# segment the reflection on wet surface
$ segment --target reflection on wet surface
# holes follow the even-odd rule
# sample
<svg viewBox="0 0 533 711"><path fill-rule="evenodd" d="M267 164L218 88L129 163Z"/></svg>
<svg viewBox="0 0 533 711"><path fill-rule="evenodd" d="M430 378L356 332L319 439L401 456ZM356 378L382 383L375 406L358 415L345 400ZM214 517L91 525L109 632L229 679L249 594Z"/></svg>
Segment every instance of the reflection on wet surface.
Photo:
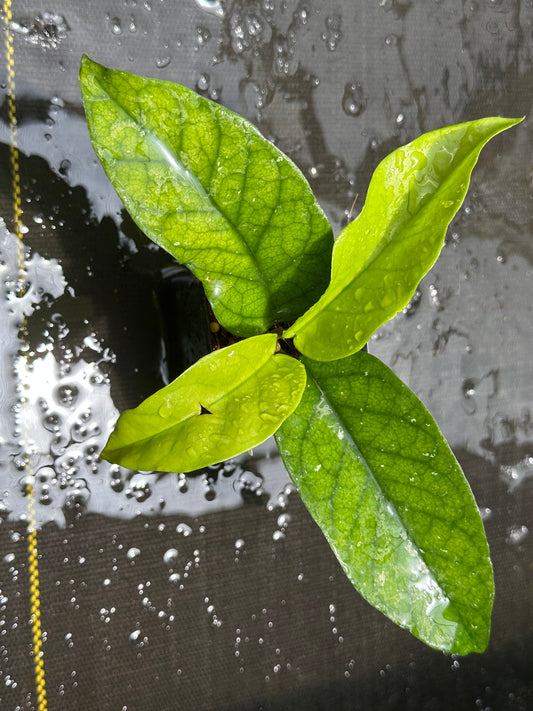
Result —
<svg viewBox="0 0 533 711"><path fill-rule="evenodd" d="M6 488L1 508L13 518L26 518L28 477L25 473L24 453L30 455L36 482L37 522L41 524L52 520L61 525L75 514L92 512L123 517L164 512L170 515L181 512L191 516L237 506L251 500L275 506L278 495L289 482L273 441L266 442L253 456L245 455L194 475L132 472L100 460L99 456L118 414L111 395L110 378L117 355L88 327L86 336L76 341L71 338L71 326L57 310L57 301L69 288L57 259L43 259L36 251L26 263L25 274L29 287L23 297L15 297L18 253L17 239L2 226L1 269L5 293L1 302L2 360L12 366L0 403L1 429L6 434L3 464L7 471ZM24 317L27 321L29 339L22 351L17 332Z"/></svg>
<svg viewBox="0 0 533 711"><path fill-rule="evenodd" d="M61 520L73 486L79 509L121 515L180 509L194 515L243 502L237 477L219 476L222 468L192 477L177 477L126 472L97 459L118 412L112 395L118 393L118 410L135 404L162 384L160 333L154 326L152 295L163 268L173 262L144 238L120 209L120 203L90 151L83 116L66 108L58 97L37 104L37 114L23 108L18 138L21 148L33 155L21 161L29 221L25 228L25 241L33 248L26 267L30 289L22 300L11 295L17 272L17 241L4 230L2 244L6 298L3 302L4 356L14 368L6 392L12 391L13 403L4 395L4 420L14 419L16 379L26 383L29 394L31 445L43 483L39 520ZM521 450L516 462L502 461L502 476L518 482L528 478L531 467L526 444L531 442L529 391L522 386L527 377L531 324L530 314L522 306L531 273L532 248L528 241L520 239L520 225L500 209L491 212L491 199L497 190L495 170L468 195L466 207L455 221L439 263L421 285L408 309L374 336L371 350L393 366L430 406L452 443L492 460L502 438L500 421L516 422L509 440ZM517 182L519 194L525 187L516 180L514 168L523 150L518 140L505 155L492 156L505 185ZM273 444L266 446L266 456L275 484L267 483L266 500L272 500L288 481ZM3 506L21 516L25 509L22 485L6 494ZM29 352L18 358L17 325L24 315L28 320ZM464 417L474 418L477 441L464 441ZM135 281L140 313L132 313L128 285ZM438 379L427 384L416 368L423 363L429 375L438 370ZM445 380L457 381L445 398L440 395ZM510 343L513 348L513 368L506 367ZM508 472L511 465L521 470L514 480ZM17 452L4 457L16 467ZM139 274L145 282L139 295ZM486 305L479 317L479 303ZM243 471L241 462L234 471Z"/></svg>

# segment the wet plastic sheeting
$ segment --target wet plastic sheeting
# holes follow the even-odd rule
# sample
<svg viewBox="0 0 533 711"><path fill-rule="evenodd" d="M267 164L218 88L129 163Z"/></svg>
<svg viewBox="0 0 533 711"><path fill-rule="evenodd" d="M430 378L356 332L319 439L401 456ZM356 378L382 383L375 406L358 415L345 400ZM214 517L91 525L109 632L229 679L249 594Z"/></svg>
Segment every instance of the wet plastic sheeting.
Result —
<svg viewBox="0 0 533 711"><path fill-rule="evenodd" d="M5 66L0 91L0 215L8 227L0 226L0 359L0 507L0 708L37 710L26 528L29 509L23 455L29 451L34 472L44 664L48 708L109 711L309 709L532 709L531 659L533 652L533 445L531 356L533 145L530 119L490 143L477 166L465 205L451 227L440 261L422 283L409 308L374 336L368 349L388 362L432 410L464 467L484 517L494 563L497 589L491 644L486 653L459 660L428 649L368 606L354 591L291 486L272 442L232 463L188 476L130 472L97 460L118 411L136 404L163 383L166 371L160 321L168 321L156 299L159 275L173 260L150 245L122 211L90 148L76 81L82 51L104 64L183 83L247 116L303 169L337 231L361 208L372 170L386 153L427 130L485 115L531 116L533 108L533 2L516 0L325 2L189 0L109 0L105 3L14 1L12 5L21 190L28 290L22 298L11 299L20 258L14 235ZM187 341L186 319L173 304L176 331ZM25 356L18 324L26 317Z"/></svg>

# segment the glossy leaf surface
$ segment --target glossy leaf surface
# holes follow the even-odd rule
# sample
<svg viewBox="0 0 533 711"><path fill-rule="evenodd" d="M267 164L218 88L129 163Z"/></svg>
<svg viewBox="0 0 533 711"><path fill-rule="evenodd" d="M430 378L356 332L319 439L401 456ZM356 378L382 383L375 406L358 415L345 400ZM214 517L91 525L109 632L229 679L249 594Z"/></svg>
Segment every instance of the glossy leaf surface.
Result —
<svg viewBox="0 0 533 711"><path fill-rule="evenodd" d="M483 526L471 490L457 462L432 417L415 395L379 360L363 352L330 364L304 359L308 375L305 393L297 409L282 425L275 436L284 461L310 513L321 528L353 584L370 603L432 647L460 654L484 650L488 641L493 594L493 575Z"/></svg>
<svg viewBox="0 0 533 711"><path fill-rule="evenodd" d="M344 229L334 245L331 282L321 299L288 329L286 337L295 337L295 346L310 358L326 361L344 357L358 351L379 327L407 305L420 281L436 260L442 247L447 226L461 205L468 187L470 176L482 148L494 135L518 123L521 119L487 118L434 131L393 152L382 161L373 175L364 207L358 218Z"/></svg>
<svg viewBox="0 0 533 711"><path fill-rule="evenodd" d="M85 57L82 62L80 80L89 130L96 153L128 211L146 235L188 267L202 282L218 321L234 335L247 336L266 331L274 321L288 321L298 317L321 296L329 281L333 240L330 225L315 200L307 182L297 167L242 117L180 85L105 68Z"/></svg>
<svg viewBox="0 0 533 711"><path fill-rule="evenodd" d="M274 433L284 419L296 408L305 387L306 377L305 368L297 359L281 354L275 354L276 337L273 333L250 338L209 354L201 359L170 384L147 399L136 408L122 413L101 457L132 469L172 471L191 471L239 454L259 444Z"/></svg>

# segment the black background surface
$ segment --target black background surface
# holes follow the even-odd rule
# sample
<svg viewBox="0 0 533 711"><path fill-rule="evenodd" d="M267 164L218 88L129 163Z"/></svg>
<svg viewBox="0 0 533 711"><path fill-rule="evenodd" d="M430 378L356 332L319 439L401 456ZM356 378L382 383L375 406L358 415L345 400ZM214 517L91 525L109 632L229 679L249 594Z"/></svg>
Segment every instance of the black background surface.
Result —
<svg viewBox="0 0 533 711"><path fill-rule="evenodd" d="M459 659L431 650L376 612L355 592L294 491L279 505L276 496L287 481L279 459L257 453L234 472L213 471L188 477L189 497L181 496L178 477L149 475L146 500L135 487L138 478L122 472L123 488L111 486L113 474L103 463L90 475L82 467L70 474L68 493L79 479L84 497L71 499L54 483L51 504L37 504L42 620L48 709L112 711L362 709L533 709L533 576L532 541L533 466L531 348L531 296L533 168L531 122L527 120L489 144L476 168L465 206L449 230L442 257L408 310L372 338L368 350L388 362L432 410L465 470L484 516L494 564L497 589L490 646L484 654ZM38 343L47 342L58 364L72 347L75 359L90 359L91 349L82 345L90 332L114 355L98 364L108 381L109 398L118 410L133 406L161 385L160 314L153 296L161 270L173 261L150 246L124 213L91 152L76 81L81 53L110 66L185 83L249 118L303 169L338 234L356 198L354 215L360 210L372 171L384 155L422 132L484 115L530 116L533 97L533 2L512 0L238 2L213 3L208 0L117 0L84 4L67 0L49 4L15 0L13 8L21 176L26 244L31 254L58 261L70 291L42 300L28 319L28 341L39 359ZM0 708L8 710L36 708L33 669L25 525L10 407L13 401L15 351L3 352L4 414L0 456L0 496L6 509L0 522L0 621ZM0 214L13 230L5 84L0 95ZM164 552L177 548L180 583L172 582ZM45 336L52 315L60 314L69 334ZM37 447L36 466L62 467L62 461ZM111 426L110 417L98 423L104 437ZM94 397L88 385L83 406L90 407ZM192 528L188 537L175 530L184 523Z"/></svg>

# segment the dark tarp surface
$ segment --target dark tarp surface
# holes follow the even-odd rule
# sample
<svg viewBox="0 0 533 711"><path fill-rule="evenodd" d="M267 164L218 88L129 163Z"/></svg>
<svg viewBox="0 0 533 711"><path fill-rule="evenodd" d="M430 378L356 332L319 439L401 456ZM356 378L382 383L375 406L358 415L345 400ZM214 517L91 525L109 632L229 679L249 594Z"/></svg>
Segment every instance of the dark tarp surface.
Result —
<svg viewBox="0 0 533 711"><path fill-rule="evenodd" d="M0 709L39 710L33 659L24 457L28 452L34 472L46 707L52 711L230 711L347 709L522 709L533 709L533 446L531 348L533 181L533 3L519 0L326 0L109 0L105 3L12 0L19 169L29 290L16 306L7 301L19 260L16 239L1 226L0 390ZM422 283L410 307L373 337L368 349L392 366L433 412L464 468L483 514L495 568L496 596L491 643L486 653L459 659L429 649L371 608L354 590L293 489L271 442L231 465L188 476L127 472L97 459L117 412L134 405L162 385L161 322L169 319L157 305L158 279L172 260L149 245L124 212L91 151L76 80L82 52L103 64L184 83L249 118L302 168L338 234L352 208L359 212L372 171L384 155L422 132L484 115L527 116L523 124L490 143L476 168L465 205L450 227L441 259ZM2 62L0 97L0 218L14 231L7 70ZM177 305L176 329L187 343L192 335L185 316ZM26 359L18 356L24 340L30 346ZM18 327L25 313L25 335Z"/></svg>

